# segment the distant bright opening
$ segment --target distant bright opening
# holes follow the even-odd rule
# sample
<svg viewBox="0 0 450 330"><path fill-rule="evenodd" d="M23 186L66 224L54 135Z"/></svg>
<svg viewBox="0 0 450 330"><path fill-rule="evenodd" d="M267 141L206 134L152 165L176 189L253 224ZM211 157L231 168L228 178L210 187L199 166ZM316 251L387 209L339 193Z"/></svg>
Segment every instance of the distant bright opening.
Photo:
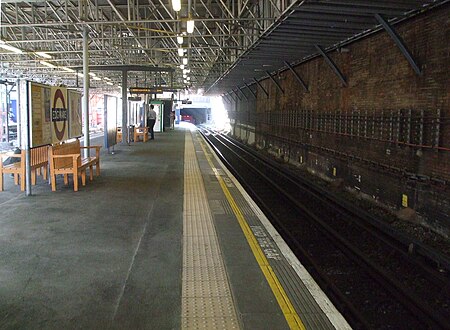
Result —
<svg viewBox="0 0 450 330"><path fill-rule="evenodd" d="M229 119L228 114L223 103L222 97L218 96L215 97L211 97L210 102L211 100L211 116L213 126L219 131L226 133L230 132L231 128Z"/></svg>

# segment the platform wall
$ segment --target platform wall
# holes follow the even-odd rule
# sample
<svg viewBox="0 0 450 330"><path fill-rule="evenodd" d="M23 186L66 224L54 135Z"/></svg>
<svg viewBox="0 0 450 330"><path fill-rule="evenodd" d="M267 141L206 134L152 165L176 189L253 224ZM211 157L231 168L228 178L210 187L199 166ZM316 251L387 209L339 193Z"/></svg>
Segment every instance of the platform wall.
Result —
<svg viewBox="0 0 450 330"><path fill-rule="evenodd" d="M233 124L233 131L236 137L287 161L302 166L329 179L341 179L346 186L358 191L364 196L377 201L394 209L409 207L415 209L427 224L448 235L450 226L450 51L450 6L446 4L395 25L395 29L402 38L422 70L422 75L417 75L386 32L381 31L346 45L341 49L328 53L345 76L348 86L344 85L322 57L316 57L295 66L295 70L308 86L308 92L301 86L289 70L279 71L275 77L280 84L282 91L268 78L260 82L268 96L255 84L250 86L256 97L247 89L243 89L244 95L231 95L225 103ZM254 140L248 138L253 132Z"/></svg>

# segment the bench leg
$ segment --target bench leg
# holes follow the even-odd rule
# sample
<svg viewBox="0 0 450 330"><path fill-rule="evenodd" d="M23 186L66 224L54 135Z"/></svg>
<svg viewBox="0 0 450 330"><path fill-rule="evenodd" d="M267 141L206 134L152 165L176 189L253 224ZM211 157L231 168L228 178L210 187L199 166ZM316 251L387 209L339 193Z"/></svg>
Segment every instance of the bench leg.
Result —
<svg viewBox="0 0 450 330"><path fill-rule="evenodd" d="M64 174L64 184L67 185L69 184L68 174Z"/></svg>
<svg viewBox="0 0 450 330"><path fill-rule="evenodd" d="M46 180L47 180L48 176L48 165L44 165L43 168L43 179Z"/></svg>
<svg viewBox="0 0 450 330"><path fill-rule="evenodd" d="M89 168L89 176L91 182L93 179L93 165L90 165Z"/></svg>
<svg viewBox="0 0 450 330"><path fill-rule="evenodd" d="M36 178L37 174L36 171L38 170L34 170L32 171L31 172L31 177L32 185L36 185Z"/></svg>
<svg viewBox="0 0 450 330"><path fill-rule="evenodd" d="M4 187L3 186L3 172L1 172L0 175L0 191L3 191ZM1 158L0 161L2 161Z"/></svg>
<svg viewBox="0 0 450 330"><path fill-rule="evenodd" d="M14 173L14 184L17 185L19 184L19 177L17 173Z"/></svg>
<svg viewBox="0 0 450 330"><path fill-rule="evenodd" d="M51 175L51 185L52 191L56 191L56 175Z"/></svg>
<svg viewBox="0 0 450 330"><path fill-rule="evenodd" d="M24 175L20 176L20 183L21 191L25 191L25 188L26 180Z"/></svg>
<svg viewBox="0 0 450 330"><path fill-rule="evenodd" d="M96 164L96 175L99 176L100 176L100 166L99 159Z"/></svg>
<svg viewBox="0 0 450 330"><path fill-rule="evenodd" d="M78 171L75 171L73 175L74 186L74 190L75 192L78 191Z"/></svg>
<svg viewBox="0 0 450 330"><path fill-rule="evenodd" d="M86 184L86 169L82 170L81 173L82 185L85 186Z"/></svg>

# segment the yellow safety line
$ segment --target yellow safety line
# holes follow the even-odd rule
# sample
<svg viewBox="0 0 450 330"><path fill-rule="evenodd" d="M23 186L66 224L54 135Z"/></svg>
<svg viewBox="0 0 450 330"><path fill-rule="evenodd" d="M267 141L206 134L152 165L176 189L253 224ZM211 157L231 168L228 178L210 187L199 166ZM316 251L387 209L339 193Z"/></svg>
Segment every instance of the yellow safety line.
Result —
<svg viewBox="0 0 450 330"><path fill-rule="evenodd" d="M248 224L227 187L223 179L215 167L209 155L206 151L203 141L199 141L208 162L210 166L213 170L228 201L234 213L243 232L260 268L262 271L285 317L290 329L299 329L304 330L306 329L277 277L269 263L257 240Z"/></svg>

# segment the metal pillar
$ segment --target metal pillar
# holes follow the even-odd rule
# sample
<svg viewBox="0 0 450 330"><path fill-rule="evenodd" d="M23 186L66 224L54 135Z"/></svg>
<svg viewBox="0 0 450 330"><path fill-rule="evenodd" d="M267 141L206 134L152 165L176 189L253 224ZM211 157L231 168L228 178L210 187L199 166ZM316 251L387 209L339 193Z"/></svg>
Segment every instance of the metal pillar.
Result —
<svg viewBox="0 0 450 330"><path fill-rule="evenodd" d="M88 40L88 27L84 25L83 30L83 92L84 96L83 101L84 125L84 146L90 146L89 125L89 85L90 81L89 76L89 63ZM84 156L89 158L89 147L84 150Z"/></svg>
<svg viewBox="0 0 450 330"><path fill-rule="evenodd" d="M122 143L123 145L127 144L129 132L128 133L127 118L127 105L128 107L127 92L128 88L127 84L128 72L127 70L123 70L122 73Z"/></svg>
<svg viewBox="0 0 450 330"><path fill-rule="evenodd" d="M22 105L21 96L20 89L21 91L20 79L17 79L16 83L17 89L17 101L16 106L17 126L17 144L21 149L22 145L22 133L21 135L22 129L22 123L21 119L22 119L21 107Z"/></svg>
<svg viewBox="0 0 450 330"><path fill-rule="evenodd" d="M28 95L30 95L30 90L29 92L30 85L28 82L27 85L27 99L28 99L27 103L26 108L25 114L26 112L26 125L25 129L26 129L25 151L25 155L26 177L26 196L30 196L32 195L31 186L31 165L30 136L30 131L31 133L30 124L30 108L29 110L31 100L29 99L28 98Z"/></svg>

